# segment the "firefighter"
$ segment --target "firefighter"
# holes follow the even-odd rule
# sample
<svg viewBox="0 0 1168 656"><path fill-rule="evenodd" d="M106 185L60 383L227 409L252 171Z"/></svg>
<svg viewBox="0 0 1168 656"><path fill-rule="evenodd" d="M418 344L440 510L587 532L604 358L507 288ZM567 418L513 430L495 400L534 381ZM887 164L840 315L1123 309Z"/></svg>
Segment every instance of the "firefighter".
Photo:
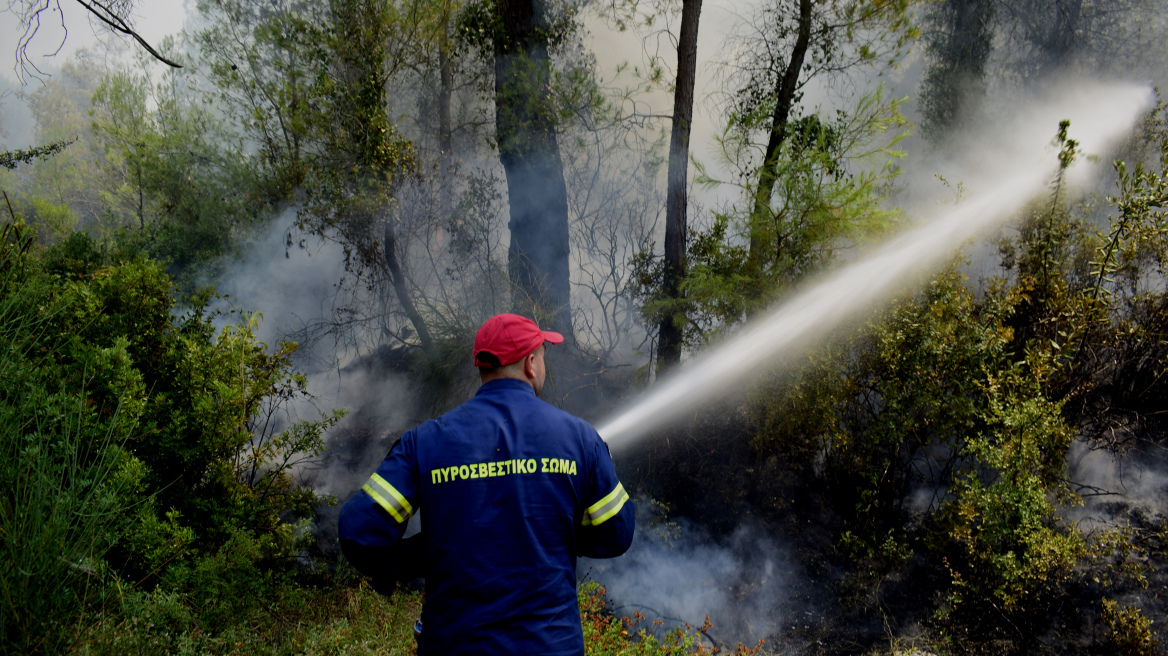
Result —
<svg viewBox="0 0 1168 656"><path fill-rule="evenodd" d="M374 577L390 568L395 554L425 560L425 597L417 652L420 656L469 654L584 655L584 646L576 593L576 561L579 556L602 558L619 556L630 547L634 530L634 505L618 479L606 445L590 424L539 399L545 379L545 344L560 344L564 336L541 330L532 320L509 313L490 318L476 334L473 356L483 381L475 396L457 408L404 434L367 482L342 508L338 526L343 553L358 569ZM420 549L397 550L411 514L421 510Z"/></svg>

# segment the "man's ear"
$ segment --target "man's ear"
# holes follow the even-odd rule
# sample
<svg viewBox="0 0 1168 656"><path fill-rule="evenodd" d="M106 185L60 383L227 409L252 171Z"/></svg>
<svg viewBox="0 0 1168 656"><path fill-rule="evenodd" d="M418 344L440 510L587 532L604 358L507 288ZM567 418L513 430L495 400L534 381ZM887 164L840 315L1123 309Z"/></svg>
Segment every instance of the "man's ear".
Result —
<svg viewBox="0 0 1168 656"><path fill-rule="evenodd" d="M537 354L534 352L524 358L523 365L523 370L525 375L528 379L532 379L536 378L536 373L534 367L534 362Z"/></svg>

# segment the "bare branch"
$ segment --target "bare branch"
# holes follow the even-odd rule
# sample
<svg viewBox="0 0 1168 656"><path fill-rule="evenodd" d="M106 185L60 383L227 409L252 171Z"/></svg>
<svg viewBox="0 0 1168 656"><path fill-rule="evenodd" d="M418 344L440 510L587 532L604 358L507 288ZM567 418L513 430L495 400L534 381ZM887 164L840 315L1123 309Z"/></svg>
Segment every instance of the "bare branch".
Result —
<svg viewBox="0 0 1168 656"><path fill-rule="evenodd" d="M17 17L23 30L15 45L16 71L21 80L28 74L36 77L47 74L32 61L28 52L28 47L40 29L43 15L47 12L56 13L63 35L53 51L45 56L50 57L60 53L68 37L68 30L60 0L9 0L3 8ZM133 38L154 58L174 68L183 67L163 56L135 31L128 19L135 0L76 0L80 5L113 31Z"/></svg>
<svg viewBox="0 0 1168 656"><path fill-rule="evenodd" d="M132 37L150 54L156 59L174 68L182 68L182 66L166 58L158 52L135 31L131 27L123 18L113 11L112 7L128 7L126 0L115 0L108 5L104 5L96 2L90 2L86 0L75 0L113 30Z"/></svg>

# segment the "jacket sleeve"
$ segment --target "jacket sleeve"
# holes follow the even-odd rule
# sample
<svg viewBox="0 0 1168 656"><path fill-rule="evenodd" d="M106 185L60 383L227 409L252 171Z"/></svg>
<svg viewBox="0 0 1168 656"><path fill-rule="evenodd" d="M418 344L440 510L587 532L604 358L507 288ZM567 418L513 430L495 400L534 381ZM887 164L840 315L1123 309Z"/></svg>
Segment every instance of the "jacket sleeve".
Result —
<svg viewBox="0 0 1168 656"><path fill-rule="evenodd" d="M376 578L391 571L398 571L404 563L388 562L398 555L411 551L394 548L405 532L409 518L417 509L418 488L414 452L414 434L409 432L395 445L373 474L343 506L338 520L338 537L347 559L361 572Z"/></svg>
<svg viewBox="0 0 1168 656"><path fill-rule="evenodd" d="M633 538L635 509L634 504L618 479L607 445L593 430L593 462L586 486L585 507L579 532L578 547L580 555L593 558L608 558L621 555L630 547Z"/></svg>

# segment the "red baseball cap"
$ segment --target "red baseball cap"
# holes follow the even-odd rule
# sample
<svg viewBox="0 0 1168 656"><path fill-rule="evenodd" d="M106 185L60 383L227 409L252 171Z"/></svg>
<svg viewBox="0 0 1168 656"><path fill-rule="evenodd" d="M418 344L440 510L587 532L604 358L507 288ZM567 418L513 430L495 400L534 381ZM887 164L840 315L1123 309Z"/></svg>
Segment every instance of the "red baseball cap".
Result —
<svg viewBox="0 0 1168 656"><path fill-rule="evenodd" d="M480 353L489 353L498 358L500 367L519 361L546 341L552 344L561 344L565 339L560 333L541 330L535 322L525 317L513 314L499 314L487 320L477 331L474 346L474 359L476 367L492 367L493 364L479 359Z"/></svg>

